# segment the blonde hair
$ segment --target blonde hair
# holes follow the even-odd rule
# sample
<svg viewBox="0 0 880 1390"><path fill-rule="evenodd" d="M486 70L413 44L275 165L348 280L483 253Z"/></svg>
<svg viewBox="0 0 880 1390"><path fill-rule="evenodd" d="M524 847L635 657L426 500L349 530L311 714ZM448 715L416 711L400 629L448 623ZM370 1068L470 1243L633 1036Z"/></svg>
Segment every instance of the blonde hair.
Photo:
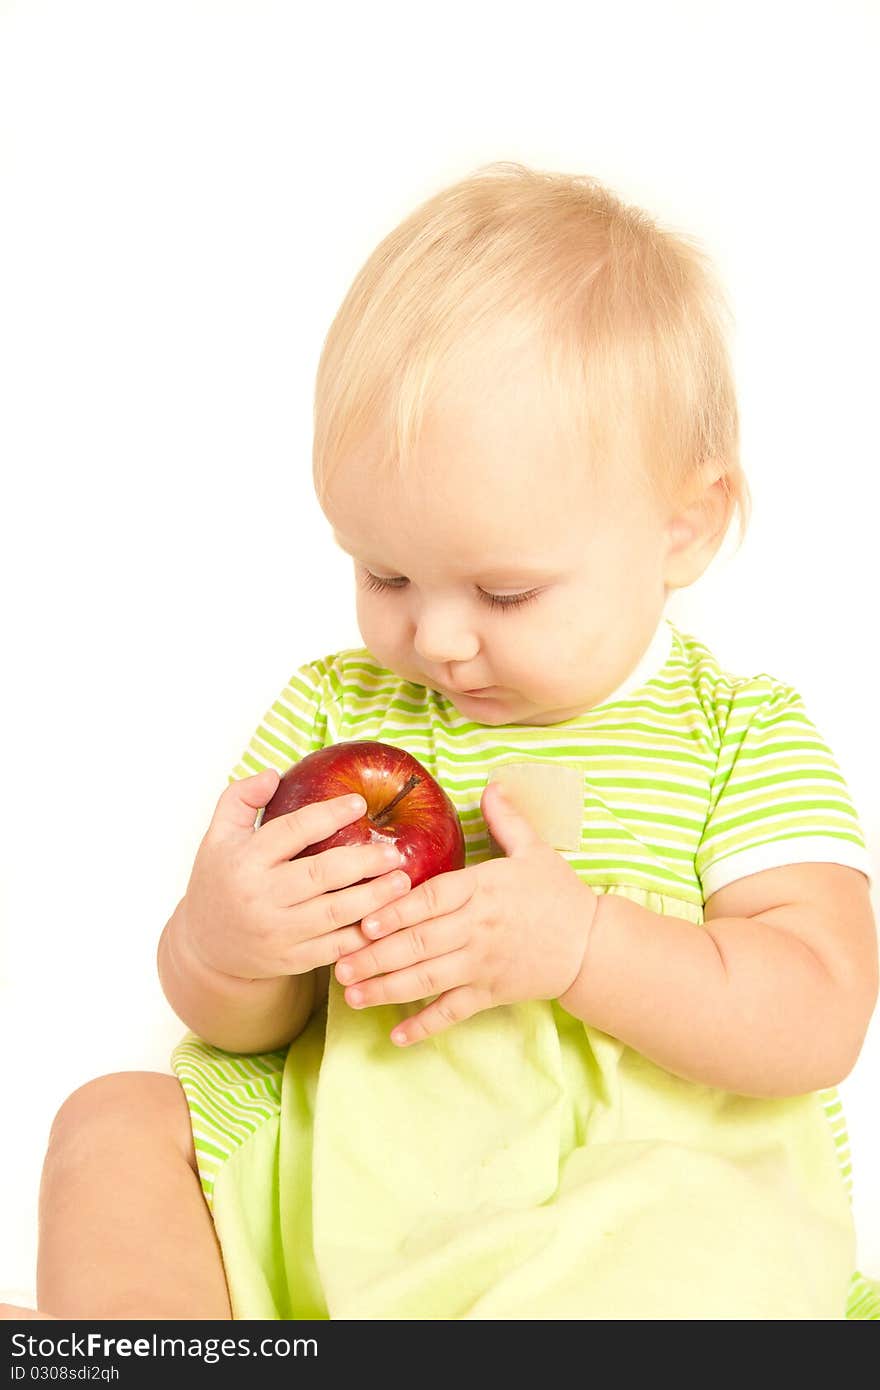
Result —
<svg viewBox="0 0 880 1390"><path fill-rule="evenodd" d="M380 242L357 274L330 326L319 361L314 394L313 477L318 498L323 499L337 463L368 439L377 440L383 462L404 470L411 466L423 419L456 357L505 320L538 340L547 358L547 383L558 395L561 429L570 430L587 466L624 466L620 460L633 457L662 501L698 500L706 466L721 476L726 509L719 541L738 512L742 544L752 504L739 457L739 423L734 378L725 337L730 312L708 257L693 238L663 229L641 209L627 205L595 179L500 162L483 167L423 202Z"/></svg>

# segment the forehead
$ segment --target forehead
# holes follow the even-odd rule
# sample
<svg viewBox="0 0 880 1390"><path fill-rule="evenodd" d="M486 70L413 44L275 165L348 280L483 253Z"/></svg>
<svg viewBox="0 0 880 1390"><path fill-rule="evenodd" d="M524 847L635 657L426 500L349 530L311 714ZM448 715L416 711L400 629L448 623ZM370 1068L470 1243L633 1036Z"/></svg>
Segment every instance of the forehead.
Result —
<svg viewBox="0 0 880 1390"><path fill-rule="evenodd" d="M339 544L362 559L400 568L413 566L415 554L424 568L467 574L516 567L518 573L558 568L570 550L582 548L585 529L595 523L598 504L588 459L578 456L541 380L541 368L533 353L522 353L501 367L496 359L474 361L447 381L426 413L415 455L403 471L393 464L383 469L379 444L366 443L338 465L324 503Z"/></svg>
<svg viewBox="0 0 880 1390"><path fill-rule="evenodd" d="M463 577L493 573L548 574L559 569L570 551L582 548L587 517L568 500L544 486L538 499L534 482L508 474L500 487L485 471L476 479L477 463L469 468L462 459L443 471L426 467L420 458L414 462L412 475L402 478L378 476L367 466L338 473L324 506L337 543L360 560L406 573L433 572Z"/></svg>

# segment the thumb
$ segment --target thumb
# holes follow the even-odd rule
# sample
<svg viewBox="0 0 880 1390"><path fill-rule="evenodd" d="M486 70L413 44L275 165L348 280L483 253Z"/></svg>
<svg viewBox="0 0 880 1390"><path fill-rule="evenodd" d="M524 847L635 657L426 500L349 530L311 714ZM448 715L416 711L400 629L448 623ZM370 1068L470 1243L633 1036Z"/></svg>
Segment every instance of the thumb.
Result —
<svg viewBox="0 0 880 1390"><path fill-rule="evenodd" d="M525 851L537 844L543 842L531 822L514 804L499 782L489 781L484 789L481 800L481 809L492 838L505 855L514 855Z"/></svg>
<svg viewBox="0 0 880 1390"><path fill-rule="evenodd" d="M266 806L274 796L282 776L273 767L249 777L232 781L223 792L217 804L211 827L213 831L225 832L234 837L237 832L253 831L255 823L255 812Z"/></svg>

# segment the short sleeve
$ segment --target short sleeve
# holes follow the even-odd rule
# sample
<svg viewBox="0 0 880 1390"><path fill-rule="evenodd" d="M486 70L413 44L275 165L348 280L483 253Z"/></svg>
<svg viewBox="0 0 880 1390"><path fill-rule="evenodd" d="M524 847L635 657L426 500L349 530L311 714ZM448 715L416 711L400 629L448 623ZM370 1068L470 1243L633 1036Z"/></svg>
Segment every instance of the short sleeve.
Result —
<svg viewBox="0 0 880 1390"><path fill-rule="evenodd" d="M826 742L807 715L802 698L792 687L781 685L767 677L757 677L734 688L719 728L723 728L719 757L711 787L709 811L695 860L705 899L740 877L792 863L831 862L857 868L871 880L871 868L864 835L842 773Z"/></svg>
<svg viewBox="0 0 880 1390"><path fill-rule="evenodd" d="M301 665L292 675L276 699L262 717L240 760L229 775L228 782L252 776L272 766L282 773L309 753L335 740L336 715L340 695L333 657L328 657Z"/></svg>

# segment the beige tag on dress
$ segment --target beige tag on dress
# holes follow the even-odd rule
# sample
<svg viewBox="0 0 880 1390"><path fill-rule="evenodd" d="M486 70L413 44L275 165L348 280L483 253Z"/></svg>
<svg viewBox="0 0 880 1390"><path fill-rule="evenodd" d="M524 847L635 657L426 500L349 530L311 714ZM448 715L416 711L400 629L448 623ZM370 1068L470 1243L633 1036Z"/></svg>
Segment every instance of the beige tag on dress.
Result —
<svg viewBox="0 0 880 1390"><path fill-rule="evenodd" d="M493 769L488 781L500 783L515 808L529 820L539 836L558 850L576 851L580 849L584 807L583 770L556 762L529 761L503 764ZM490 842L494 853L503 853L489 831Z"/></svg>

